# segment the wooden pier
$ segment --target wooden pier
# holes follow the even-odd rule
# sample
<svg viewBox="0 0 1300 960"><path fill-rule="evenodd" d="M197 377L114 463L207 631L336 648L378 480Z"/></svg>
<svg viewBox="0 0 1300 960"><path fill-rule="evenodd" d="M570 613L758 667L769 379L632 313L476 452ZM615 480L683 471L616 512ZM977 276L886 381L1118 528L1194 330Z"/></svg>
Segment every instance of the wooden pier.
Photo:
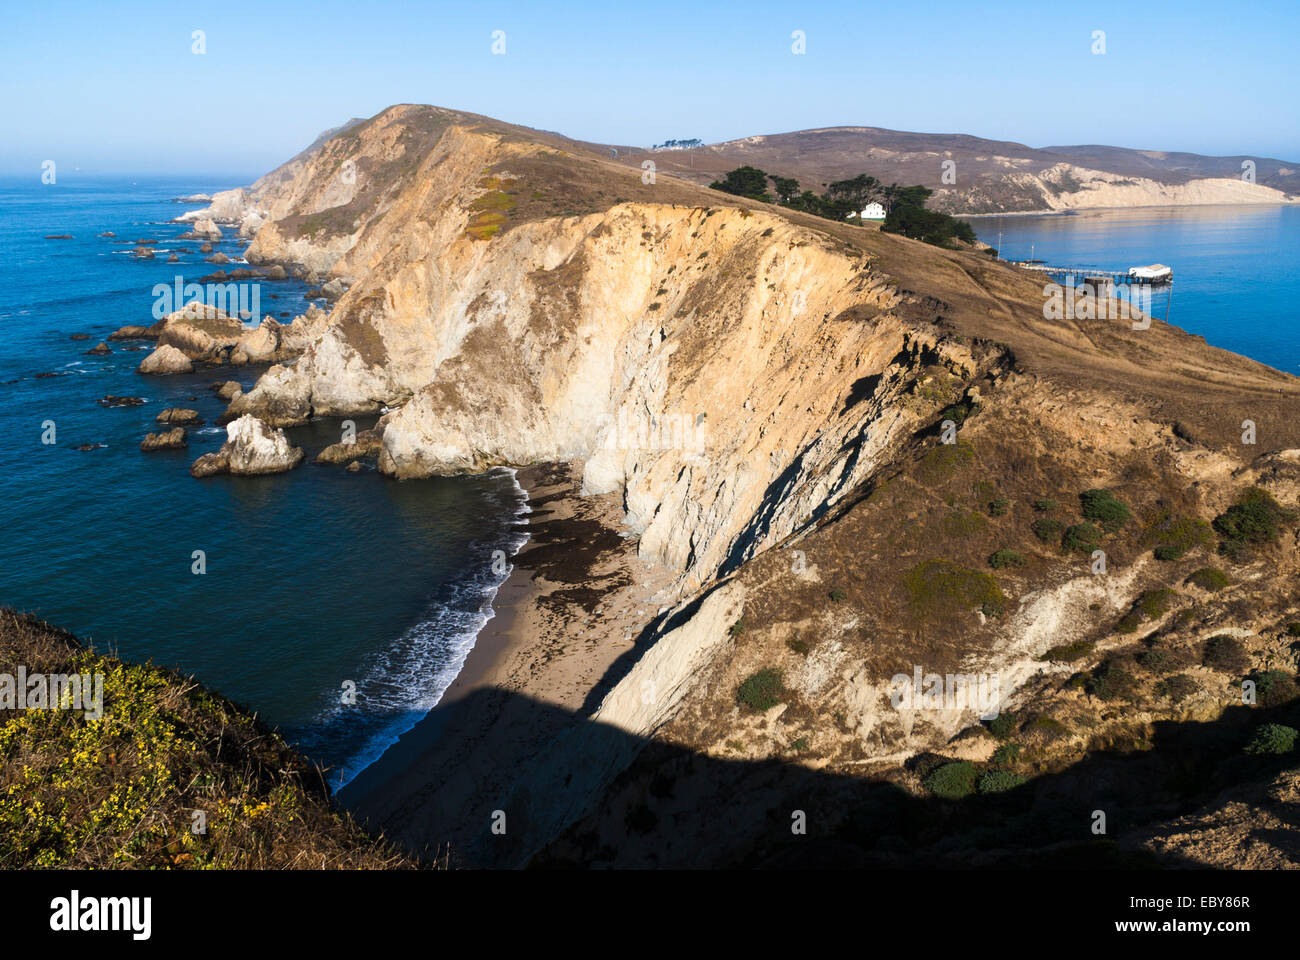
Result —
<svg viewBox="0 0 1300 960"><path fill-rule="evenodd" d="M1088 284L1095 285L1099 282L1117 285L1135 285L1164 286L1171 285L1173 281L1172 269L1167 275L1155 278L1138 276L1125 271L1112 271L1082 267L1061 267L1023 261L1007 261L1013 265L1031 271L1045 274L1059 281L1071 277L1076 278L1076 285Z"/></svg>

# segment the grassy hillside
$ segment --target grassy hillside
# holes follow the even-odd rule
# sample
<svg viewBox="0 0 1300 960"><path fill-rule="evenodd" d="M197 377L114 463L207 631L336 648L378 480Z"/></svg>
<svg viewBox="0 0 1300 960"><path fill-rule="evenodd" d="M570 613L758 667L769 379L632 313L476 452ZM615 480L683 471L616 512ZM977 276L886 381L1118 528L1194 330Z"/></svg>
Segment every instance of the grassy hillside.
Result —
<svg viewBox="0 0 1300 960"><path fill-rule="evenodd" d="M364 832L347 816L334 811L320 771L290 749L279 735L235 705L203 689L193 680L150 666L133 665L86 649L75 637L31 616L0 608L0 674L79 674L103 676L103 711L100 719L88 719L85 711L66 709L4 710L0 716L0 868L215 868L284 869L387 868L411 866L410 862Z"/></svg>

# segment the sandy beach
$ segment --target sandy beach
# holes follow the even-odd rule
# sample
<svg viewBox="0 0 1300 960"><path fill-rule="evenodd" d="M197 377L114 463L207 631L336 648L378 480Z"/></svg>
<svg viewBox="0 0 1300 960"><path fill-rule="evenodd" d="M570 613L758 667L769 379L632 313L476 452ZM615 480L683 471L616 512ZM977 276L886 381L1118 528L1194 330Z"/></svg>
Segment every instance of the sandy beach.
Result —
<svg viewBox="0 0 1300 960"><path fill-rule="evenodd" d="M548 743L586 719L635 659L642 629L660 607L672 576L638 559L635 539L623 528L617 496L579 496L580 477L568 463L522 469L517 478L530 497L529 541L513 560L513 570L496 595L493 618L483 628L459 675L433 710L374 763L339 792L338 801L395 842L426 858L443 856L450 845L453 863L484 865L483 854L474 852L487 833L495 802L520 789L517 772L524 761L545 751ZM511 863L512 848L497 844L490 862Z"/></svg>

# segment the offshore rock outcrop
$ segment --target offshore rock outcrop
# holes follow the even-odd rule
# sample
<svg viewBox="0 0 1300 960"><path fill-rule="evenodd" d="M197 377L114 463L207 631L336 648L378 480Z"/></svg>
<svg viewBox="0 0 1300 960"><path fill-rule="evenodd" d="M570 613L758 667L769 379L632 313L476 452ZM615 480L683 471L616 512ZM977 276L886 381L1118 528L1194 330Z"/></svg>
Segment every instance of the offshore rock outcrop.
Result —
<svg viewBox="0 0 1300 960"><path fill-rule="evenodd" d="M188 304L149 327L131 326L120 328L109 339L154 339L159 346L140 366L140 373L189 372L181 359L194 363L238 365L284 361L297 357L324 325L325 314L315 307L286 325L267 315L257 326L251 327L218 309L196 301Z"/></svg>
<svg viewBox="0 0 1300 960"><path fill-rule="evenodd" d="M245 415L227 425L227 440L218 452L202 455L191 466L190 471L193 476L200 478L222 473L249 476L285 472L299 465L305 456L303 449L291 445L282 430L269 428L257 418Z"/></svg>

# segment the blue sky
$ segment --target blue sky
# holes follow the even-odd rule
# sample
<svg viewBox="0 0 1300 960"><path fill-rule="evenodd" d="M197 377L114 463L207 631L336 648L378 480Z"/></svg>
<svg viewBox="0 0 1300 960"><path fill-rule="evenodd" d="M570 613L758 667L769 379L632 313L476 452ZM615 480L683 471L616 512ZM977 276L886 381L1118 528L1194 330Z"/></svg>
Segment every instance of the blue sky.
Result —
<svg viewBox="0 0 1300 960"><path fill-rule="evenodd" d="M1043 145L1085 143L1300 159L1300 2L1064 3L1055 2L791 3L400 3L58 3L5 3L0 39L0 173L38 172L44 159L89 172L263 172L291 156L326 128L397 102L424 102L463 109L586 139L643 146L669 138L724 139L822 126L858 124L932 132L956 132ZM505 55L492 54L492 31L505 30ZM206 31L206 54L192 53L194 30ZM790 52L795 29L806 35L806 54ZM1105 31L1105 55L1091 53L1096 30Z"/></svg>

